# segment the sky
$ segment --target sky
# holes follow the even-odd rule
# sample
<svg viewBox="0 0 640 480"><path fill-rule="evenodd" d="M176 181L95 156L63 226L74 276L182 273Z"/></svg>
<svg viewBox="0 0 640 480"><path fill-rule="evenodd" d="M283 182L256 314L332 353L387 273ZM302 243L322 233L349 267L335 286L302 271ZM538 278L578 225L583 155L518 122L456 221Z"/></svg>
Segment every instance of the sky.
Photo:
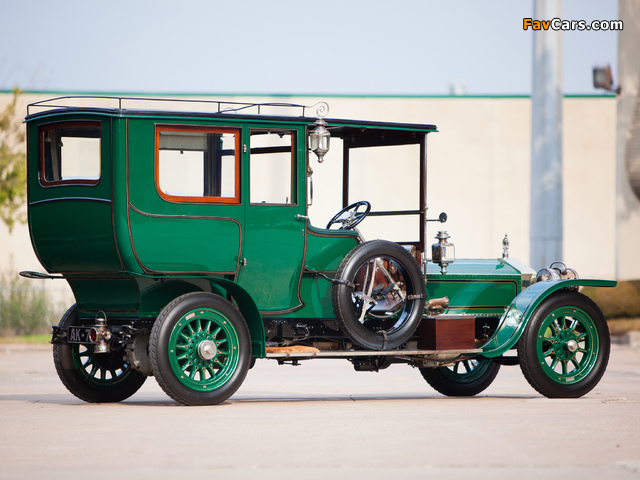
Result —
<svg viewBox="0 0 640 480"><path fill-rule="evenodd" d="M449 95L454 85L469 95L530 95L532 82L533 30L523 30L523 18L533 18L533 0L320 0L181 0L0 0L0 91L18 87L26 91L78 93L345 95ZM617 32L569 31L562 33L562 77L564 94L599 94L592 86L592 66L609 63L616 78ZM617 20L617 0L563 0L562 20Z"/></svg>

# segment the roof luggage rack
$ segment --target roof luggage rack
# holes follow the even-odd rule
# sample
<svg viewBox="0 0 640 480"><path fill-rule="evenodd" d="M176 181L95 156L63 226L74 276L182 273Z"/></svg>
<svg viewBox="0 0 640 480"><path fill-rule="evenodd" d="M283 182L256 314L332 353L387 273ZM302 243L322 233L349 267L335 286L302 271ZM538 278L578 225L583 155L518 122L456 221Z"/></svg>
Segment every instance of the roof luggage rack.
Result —
<svg viewBox="0 0 640 480"><path fill-rule="evenodd" d="M27 115L53 109L92 108L108 109L123 113L128 110L144 110L165 111L170 110L183 111L187 105L190 111L201 113L214 113L218 114L231 113L282 115L281 111L286 111L289 116L292 109L297 109L302 117L306 117L307 112L315 108L315 116L325 117L329 108L327 102L319 102L313 105L304 105L278 102L256 103L215 100L136 97L106 96L77 96L61 96L32 103L27 106Z"/></svg>

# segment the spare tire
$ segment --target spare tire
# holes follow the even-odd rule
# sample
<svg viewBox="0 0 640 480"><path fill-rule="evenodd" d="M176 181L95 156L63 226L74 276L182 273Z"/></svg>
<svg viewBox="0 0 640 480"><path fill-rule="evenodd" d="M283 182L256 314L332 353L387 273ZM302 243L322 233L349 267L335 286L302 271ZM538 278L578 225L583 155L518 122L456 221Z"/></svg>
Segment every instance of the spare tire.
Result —
<svg viewBox="0 0 640 480"><path fill-rule="evenodd" d="M425 301L425 283L417 261L405 248L393 242L382 240L375 240L360 244L353 249L342 261L336 273L336 278L332 290L332 301L335 316L344 334L358 346L372 350L384 350L397 348L411 337L421 322Z"/></svg>

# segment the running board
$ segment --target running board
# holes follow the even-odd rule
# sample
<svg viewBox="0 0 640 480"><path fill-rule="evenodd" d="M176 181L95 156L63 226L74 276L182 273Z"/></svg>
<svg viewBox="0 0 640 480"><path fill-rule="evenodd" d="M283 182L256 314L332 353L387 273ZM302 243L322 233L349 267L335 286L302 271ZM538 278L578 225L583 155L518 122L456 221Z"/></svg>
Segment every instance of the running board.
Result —
<svg viewBox="0 0 640 480"><path fill-rule="evenodd" d="M472 355L482 353L483 349L467 349L465 350L396 350L374 351L333 351L329 350L313 352L314 351L302 352L283 352L271 353L267 352L265 358L269 359L290 358L340 358L363 357L392 356L400 357L413 356L451 355Z"/></svg>

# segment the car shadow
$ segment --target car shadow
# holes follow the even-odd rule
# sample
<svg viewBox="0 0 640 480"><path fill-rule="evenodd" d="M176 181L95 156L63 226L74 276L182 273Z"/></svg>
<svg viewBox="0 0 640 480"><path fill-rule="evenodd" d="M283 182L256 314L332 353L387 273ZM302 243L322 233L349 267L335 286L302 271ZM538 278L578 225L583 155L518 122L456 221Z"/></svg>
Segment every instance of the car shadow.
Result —
<svg viewBox="0 0 640 480"><path fill-rule="evenodd" d="M466 401L470 402L498 400L528 400L542 397L531 395L480 395L473 397L449 397L437 394L417 395L406 395L386 396L372 395L298 396L289 395L281 396L266 396L258 394L254 395L244 395L233 397L216 406L227 406L266 403L270 404L281 403L329 403L374 402L411 402L420 401L439 402ZM175 406L183 406L170 398L137 399L136 395L126 400L112 404L108 403L98 404L87 403L69 394L59 393L61 394L0 394L0 404L7 402L23 402L35 404L70 406L110 405L162 407Z"/></svg>

